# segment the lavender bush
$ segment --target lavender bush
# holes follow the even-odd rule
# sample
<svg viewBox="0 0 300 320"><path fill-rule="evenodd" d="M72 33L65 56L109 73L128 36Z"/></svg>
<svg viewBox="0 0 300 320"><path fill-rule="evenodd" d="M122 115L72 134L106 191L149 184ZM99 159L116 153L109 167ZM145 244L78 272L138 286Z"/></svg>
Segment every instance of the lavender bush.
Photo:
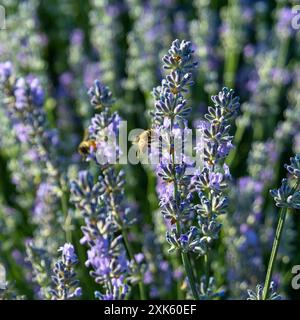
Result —
<svg viewBox="0 0 300 320"><path fill-rule="evenodd" d="M78 300L175 299L213 300L228 299L273 300L296 298L298 292L292 289L292 268L300 262L299 251L300 165L299 96L300 34L295 26L296 12L293 8L295 1L244 0L223 2L170 0L166 1L146 0L99 0L68 2L55 0L50 3L33 0L10 0L3 3L6 10L6 27L0 34L0 299Z"/></svg>

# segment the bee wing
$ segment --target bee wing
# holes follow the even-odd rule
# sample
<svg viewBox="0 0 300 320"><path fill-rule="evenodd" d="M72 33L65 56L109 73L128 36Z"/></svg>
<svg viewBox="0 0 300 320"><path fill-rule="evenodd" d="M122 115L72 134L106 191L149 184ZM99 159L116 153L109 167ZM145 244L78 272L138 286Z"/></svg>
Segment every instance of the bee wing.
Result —
<svg viewBox="0 0 300 320"><path fill-rule="evenodd" d="M144 153L147 149L148 145L148 141L145 139L143 139L143 140L139 142L139 148L142 153Z"/></svg>
<svg viewBox="0 0 300 320"><path fill-rule="evenodd" d="M139 136L138 136L134 137L134 139L132 140L132 144L137 145L138 145L139 140Z"/></svg>
<svg viewBox="0 0 300 320"><path fill-rule="evenodd" d="M158 136L156 131L152 129L151 128L150 135L150 141L152 142L156 141L155 140Z"/></svg>

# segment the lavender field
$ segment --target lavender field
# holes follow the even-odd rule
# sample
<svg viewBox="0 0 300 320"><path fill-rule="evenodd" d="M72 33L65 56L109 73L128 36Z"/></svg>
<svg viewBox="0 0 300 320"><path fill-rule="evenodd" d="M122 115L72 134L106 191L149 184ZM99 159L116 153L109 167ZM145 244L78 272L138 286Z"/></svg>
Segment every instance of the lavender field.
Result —
<svg viewBox="0 0 300 320"><path fill-rule="evenodd" d="M0 6L0 300L294 300L300 297L300 4L293 0L73 0L2 0Z"/></svg>

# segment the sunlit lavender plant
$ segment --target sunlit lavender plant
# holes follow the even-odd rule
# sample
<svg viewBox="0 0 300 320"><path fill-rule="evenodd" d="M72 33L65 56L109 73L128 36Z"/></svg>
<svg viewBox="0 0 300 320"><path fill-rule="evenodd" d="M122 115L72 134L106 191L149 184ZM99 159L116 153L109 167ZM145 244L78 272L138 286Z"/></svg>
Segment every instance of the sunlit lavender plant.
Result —
<svg viewBox="0 0 300 320"><path fill-rule="evenodd" d="M51 275L51 257L48 250L46 248L40 247L40 244L36 245L34 241L28 241L26 244L26 256L27 256L26 260L31 263L32 271L32 281L38 285L36 295L38 299L50 299Z"/></svg>
<svg viewBox="0 0 300 320"><path fill-rule="evenodd" d="M181 251L184 263L194 298L199 298L192 269L190 263L188 253L193 251L199 255L205 255L207 264L207 253L213 239L218 237L221 226L216 220L218 215L224 213L227 205L227 200L222 191L226 186L226 182L230 177L228 168L221 169L220 165L233 147L231 142L233 137L229 135L230 122L236 115L239 107L238 98L234 96L234 92L225 88L216 96L212 97L215 106L209 108L209 112L206 116L207 122L203 122L202 129L204 144L196 147L204 153L204 168L200 175L195 178L199 196L200 204L193 207L191 203L192 196L188 188L190 180L185 174L187 163L175 164L174 141L174 134L178 129L183 131L186 126L186 117L190 109L186 104L183 95L187 90L186 86L192 84L190 71L196 66L192 61L192 51L190 42L175 40L172 45L168 55L163 58L166 69L171 69L170 74L162 82L162 86L155 90L156 106L154 113L154 127L168 131L170 135L170 154L164 157L170 162L168 164L163 158L158 166L158 175L162 179L160 200L161 210L164 216L170 223L170 227L167 233L167 241L171 244L170 251L178 249ZM197 212L199 227L192 225L186 221L193 221L193 211ZM209 281L209 271L207 271L207 290Z"/></svg>
<svg viewBox="0 0 300 320"><path fill-rule="evenodd" d="M193 51L190 42L174 40L168 54L163 57L164 68L171 72L162 81L161 86L154 89L155 107L153 114L153 128L158 134L167 133L166 141L167 149L160 159L160 162L157 167L157 173L162 182L159 194L161 211L170 226L166 236L167 241L170 245L170 251L178 250L181 252L182 258L192 291L195 299L199 299L195 280L189 256L189 251L197 250L196 229L192 227L189 229L185 221L189 219L192 211L191 196L188 191L189 177L185 175L186 163L175 163L174 137L177 129L181 132L187 125L187 121L186 117L191 109L187 104L184 96L192 82L192 76L191 72L196 65L192 58Z"/></svg>
<svg viewBox="0 0 300 320"><path fill-rule="evenodd" d="M45 60L42 56L42 51L47 41L46 35L41 33L39 26L39 21L37 12L39 3L37 0L27 0L20 3L19 1L11 0L4 3L6 10L11 14L7 14L6 21L6 31L0 33L0 51L1 55L0 62L3 62L9 59L13 59L13 62L18 72L23 76L31 72L38 75L42 78L43 85L47 80L43 71L47 64ZM23 25L22 29L19 25ZM10 54L15 51L15 54Z"/></svg>
<svg viewBox="0 0 300 320"><path fill-rule="evenodd" d="M300 207L300 193L299 189L300 179L300 155L296 155L295 157L290 159L292 164L288 165L284 165L290 175L292 180L294 180L294 185L291 187L287 179L282 180L281 188L272 190L270 192L275 201L276 206L280 208L280 213L279 218L272 249L269 262L265 281L262 294L262 299L264 300L269 299L269 292L272 279L272 276L275 263L280 242L283 229L285 223L288 210L299 209Z"/></svg>
<svg viewBox="0 0 300 320"><path fill-rule="evenodd" d="M206 279L206 288L208 288L210 275L210 271L209 252L215 239L218 239L222 225L218 220L219 216L227 212L228 202L228 198L226 194L226 190L231 177L228 166L224 162L229 153L233 148L232 140L233 136L230 135L231 123L236 116L239 109L239 97L235 96L233 90L223 88L218 95L212 97L215 106L208 108L208 113L205 115L206 121L201 123L200 128L203 134L203 141L200 145L196 147L198 152L203 152L203 168L200 174L195 177L194 183L199 196L200 203L195 206L199 226L198 237L199 254L204 256Z"/></svg>
<svg viewBox="0 0 300 320"><path fill-rule="evenodd" d="M55 264L53 271L52 281L54 284L55 289L52 289L50 292L52 300L67 300L80 297L82 295L82 291L80 287L78 287L79 282L76 278L76 274L74 270L74 266L78 263L77 255L72 244L67 243L63 245L65 246L59 248L57 252L61 252L61 257Z"/></svg>
<svg viewBox="0 0 300 320"><path fill-rule="evenodd" d="M82 229L84 236L81 240L81 244L88 244L89 248L88 253L88 258L86 262L87 267L91 266L94 270L90 272L91 276L95 277L95 281L103 285L106 291L104 295L97 292L96 296L104 300L115 297L120 297L116 294L121 288L125 290L123 299L128 291L128 287L125 281L129 270L129 263L122 239L122 235L116 236L118 228L113 217L100 196L100 191L101 187L100 183L94 184L92 175L87 171L83 171L79 173L79 179L71 184L72 201L80 211L85 220L85 225ZM123 285L120 284L121 279L123 279ZM117 279L122 275L123 277L117 281Z"/></svg>
<svg viewBox="0 0 300 320"><path fill-rule="evenodd" d="M57 249L58 241L61 241L64 235L65 222L69 221L65 198L65 181L63 177L62 170L55 148L57 148L59 139L56 130L51 129L49 125L44 107L44 92L38 79L32 76L16 78L11 63L7 62L0 65L0 77L1 85L4 95L3 99L6 115L10 121L11 126L16 135L18 142L27 152L35 155L28 164L28 173L25 165L20 170L20 174L26 182L24 175L32 176L30 168L34 167L38 169L36 180L31 187L30 192L36 190L36 198L34 202L28 205L33 209L33 214L31 220L36 226L33 238L36 253L41 251L39 249L46 250L50 257ZM64 213L63 218L56 213L61 211ZM69 230L65 229L68 238L70 234ZM33 255L28 255L29 260ZM59 225L60 221L64 228ZM34 260L30 262L34 265ZM39 272L38 267L35 271Z"/></svg>
<svg viewBox="0 0 300 320"><path fill-rule="evenodd" d="M261 285L257 285L256 287L256 291L250 290L248 290L248 296L247 300L264 300L263 297L263 286ZM274 282L271 282L270 287L270 294L268 300L281 300L281 296L277 294Z"/></svg>
<svg viewBox="0 0 300 320"><path fill-rule="evenodd" d="M7 281L6 276L6 272L5 268L1 263L0 266L0 301L3 300L22 300L26 298L23 296L17 296L14 291L13 285L9 282Z"/></svg>
<svg viewBox="0 0 300 320"><path fill-rule="evenodd" d="M120 150L116 140L112 141L106 137L118 137L120 118L118 114L110 111L114 100L109 89L96 80L93 87L89 91L92 106L99 112L92 118L89 130L89 137L93 142L88 151L88 159L96 162L100 170L98 181L93 187L93 179L89 172L80 173L79 181L71 183L72 200L83 213L86 225L83 229L84 234L83 243L87 242L90 247L88 254L87 266L92 266L94 270L91 275L95 277L97 282L104 284L106 291L104 295L97 292L96 296L102 299L119 298L124 298L128 290L126 275L132 272L130 265L136 266L135 258L128 239L127 230L135 222L126 204L124 193L124 173L116 168L114 164L120 154ZM137 278L135 282L139 283L141 298L145 299L145 294L140 271L137 271ZM131 260L127 259L127 251ZM123 235L116 235L119 231Z"/></svg>
<svg viewBox="0 0 300 320"><path fill-rule="evenodd" d="M32 76L22 77L17 78L14 73L13 65L8 61L0 64L0 84L4 94L3 99L3 103L6 109L6 116L10 119L11 125L20 143L26 144L36 152L36 161L39 161L42 173L47 175L52 178L57 176L57 170L55 164L56 159L54 157L55 153L51 152L58 142L57 132L49 128L46 117L45 111L43 107L45 93L38 79Z"/></svg>

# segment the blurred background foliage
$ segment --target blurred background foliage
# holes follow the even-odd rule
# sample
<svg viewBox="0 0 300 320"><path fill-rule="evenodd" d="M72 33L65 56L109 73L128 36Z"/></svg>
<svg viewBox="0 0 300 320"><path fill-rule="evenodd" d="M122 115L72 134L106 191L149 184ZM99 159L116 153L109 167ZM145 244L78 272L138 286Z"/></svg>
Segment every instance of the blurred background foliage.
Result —
<svg viewBox="0 0 300 320"><path fill-rule="evenodd" d="M161 69L161 58L175 38L191 40L200 66L194 76L196 81L189 101L193 108L190 125L196 125L211 103L210 96L217 93L224 85L233 88L240 97L241 111L236 123L235 150L230 154L228 162L234 181L231 189L232 203L230 211L223 222L225 227L218 247L214 250L213 267L218 285L225 285L228 297L242 296L247 287L262 281L269 255L277 211L267 190L279 185L285 174L283 166L293 154L300 151L300 106L299 102L300 86L300 33L291 27L292 9L297 1L227 0L166 0L162 1L150 0L79 0L75 1L59 0L31 0L25 1L3 0L2 4L6 10L6 30L0 30L0 61L12 60L18 75L35 74L40 78L46 91L46 101L45 108L50 126L58 129L63 148L59 152L64 157L69 175L74 176L75 170L87 167L77 154L77 147L93 113L86 93L96 77L110 87L116 99L115 107L128 123L128 129L149 127L149 112L153 104L151 89L160 83L163 73ZM23 186L22 176L18 177L17 159L22 156L22 151L15 144L10 132L6 130L5 118L1 113L0 160L0 260L6 267L8 279L13 282L17 291L33 299L30 275L21 266L27 264L24 260L24 241L32 236L36 227L31 220L32 207L35 201L38 180L33 189ZM161 237L159 217L152 217L158 208L154 176L144 167L127 165L126 169L126 194L140 214L138 225L134 233L137 240L143 236L140 230L148 225L155 230L157 238ZM291 267L300 262L300 218L298 213L291 216L290 226L285 234L276 275L286 297L299 298L299 293L291 289ZM83 264L78 268L85 298L93 298L92 289L97 287ZM81 219L73 217L73 241L81 261L85 261L85 248L79 245ZM262 183L262 191L254 190L244 181L245 176ZM251 220L253 210L265 216L258 225ZM259 271L251 268L253 258L261 257ZM251 228L251 234L245 234L240 226ZM172 293L165 293L165 298L175 297ZM139 240L135 246L140 249Z"/></svg>

